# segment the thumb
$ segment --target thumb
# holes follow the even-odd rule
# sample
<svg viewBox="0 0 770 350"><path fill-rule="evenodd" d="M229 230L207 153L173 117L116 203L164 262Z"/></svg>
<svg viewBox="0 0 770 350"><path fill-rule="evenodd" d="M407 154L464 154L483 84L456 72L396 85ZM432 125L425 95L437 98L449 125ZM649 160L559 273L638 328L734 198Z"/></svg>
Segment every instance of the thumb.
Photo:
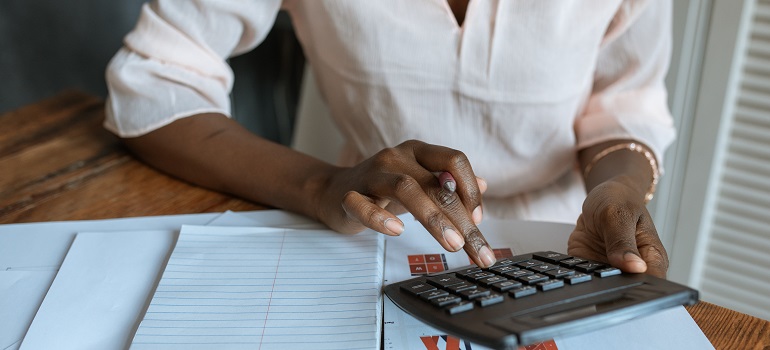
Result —
<svg viewBox="0 0 770 350"><path fill-rule="evenodd" d="M647 264L642 258L637 248L636 235L637 228L634 220L619 220L606 226L604 235L607 258L611 265L625 272L634 273L644 273L647 269Z"/></svg>

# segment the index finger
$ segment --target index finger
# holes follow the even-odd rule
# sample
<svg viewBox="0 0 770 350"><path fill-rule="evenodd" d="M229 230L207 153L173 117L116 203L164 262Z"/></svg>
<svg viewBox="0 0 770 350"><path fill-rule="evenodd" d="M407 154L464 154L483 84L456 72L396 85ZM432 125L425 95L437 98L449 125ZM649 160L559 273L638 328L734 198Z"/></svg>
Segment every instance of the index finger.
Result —
<svg viewBox="0 0 770 350"><path fill-rule="evenodd" d="M424 168L432 172L441 171L438 178L444 196L456 191L465 210L471 214L472 223L462 218L463 214L452 212L451 208L444 206L444 210L449 212L449 218L462 232L465 240L464 251L480 266L489 266L495 262L494 254L483 235L476 225L480 223L482 218L481 195L478 178L474 173L468 159L462 152L445 147L420 143L416 143L412 150L416 161Z"/></svg>
<svg viewBox="0 0 770 350"><path fill-rule="evenodd" d="M482 215L481 198L481 192L479 188L477 178L466 155L462 152L446 147L428 144L417 141L412 144L412 149L416 161L423 167L432 172L448 172L453 178L456 184L456 192L460 198L465 208L476 224L480 223Z"/></svg>
<svg viewBox="0 0 770 350"><path fill-rule="evenodd" d="M394 179L406 184L407 179L411 179L420 185L405 185L395 186L396 190L391 193L377 191L400 203L420 221L427 230L440 242L446 242L448 230L454 228L453 232L458 232L462 234L462 247L472 260L481 267L488 267L495 263L494 254L481 233L468 216L457 194L440 185L436 178L432 173L421 168L408 171L415 177L407 176L394 176ZM442 180L449 181L450 176L444 175ZM386 181L384 186L388 187L390 181Z"/></svg>

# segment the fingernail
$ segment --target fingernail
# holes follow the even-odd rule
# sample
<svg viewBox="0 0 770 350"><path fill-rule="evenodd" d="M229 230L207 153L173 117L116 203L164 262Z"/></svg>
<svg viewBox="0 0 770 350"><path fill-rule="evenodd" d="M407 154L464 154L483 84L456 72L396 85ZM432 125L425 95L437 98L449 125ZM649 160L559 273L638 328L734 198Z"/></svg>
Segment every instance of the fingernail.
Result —
<svg viewBox="0 0 770 350"><path fill-rule="evenodd" d="M444 239L452 247L453 251L461 250L465 243L463 238L454 230L450 228L445 228L442 233Z"/></svg>
<svg viewBox="0 0 770 350"><path fill-rule="evenodd" d="M488 267L492 265L496 262L496 260L493 253L489 247L487 246L482 246L479 250L479 257L481 261L485 266L483 267Z"/></svg>
<svg viewBox="0 0 770 350"><path fill-rule="evenodd" d="M636 267L642 270L646 270L646 262L638 256L635 254L631 252L628 252L624 253L623 258L624 262L631 264L636 265Z"/></svg>
<svg viewBox="0 0 770 350"><path fill-rule="evenodd" d="M384 225L388 230L397 235L399 235L403 232L404 228L403 224L402 224L396 220L391 218L389 218L385 220Z"/></svg>
<svg viewBox="0 0 770 350"><path fill-rule="evenodd" d="M452 176L449 172L444 172L439 175L439 180L445 190L451 193L453 193L456 189L456 183L453 177Z"/></svg>
<svg viewBox="0 0 770 350"><path fill-rule="evenodd" d="M473 211L472 214L472 218L475 224L477 224L477 225L481 223L483 216L481 206L477 206Z"/></svg>
<svg viewBox="0 0 770 350"><path fill-rule="evenodd" d="M486 180L480 177L477 177L477 181L479 188L481 192L485 192L488 186Z"/></svg>

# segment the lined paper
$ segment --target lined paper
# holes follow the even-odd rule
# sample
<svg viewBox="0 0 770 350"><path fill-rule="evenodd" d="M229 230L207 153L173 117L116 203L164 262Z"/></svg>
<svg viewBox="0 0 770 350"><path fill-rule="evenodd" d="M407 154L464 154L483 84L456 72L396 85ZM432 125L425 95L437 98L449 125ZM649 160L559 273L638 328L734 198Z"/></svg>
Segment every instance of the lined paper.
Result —
<svg viewBox="0 0 770 350"><path fill-rule="evenodd" d="M183 226L179 238L145 315L133 339L130 349L346 349L379 348L381 315L380 292L382 282L383 248L382 235L370 232L353 235L343 235L326 230L300 230L244 227Z"/></svg>

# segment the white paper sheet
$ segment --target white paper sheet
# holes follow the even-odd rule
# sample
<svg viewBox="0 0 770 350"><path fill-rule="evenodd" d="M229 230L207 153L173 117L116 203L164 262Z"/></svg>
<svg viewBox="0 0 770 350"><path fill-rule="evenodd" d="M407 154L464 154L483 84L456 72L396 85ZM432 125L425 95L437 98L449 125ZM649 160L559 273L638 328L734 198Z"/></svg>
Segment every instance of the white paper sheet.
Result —
<svg viewBox="0 0 770 350"><path fill-rule="evenodd" d="M42 301L43 297L38 291L49 287L55 276L55 271L0 271L0 291L4 291L0 300L0 308L2 316L2 326L0 326L0 350L14 350L19 348L23 336L32 320L37 309Z"/></svg>
<svg viewBox="0 0 770 350"><path fill-rule="evenodd" d="M267 227L284 228L307 229L316 229L323 230L328 229L325 225L300 215L282 211L271 211L274 215L271 216L257 215L253 212L242 213L238 213L230 211L226 211L208 223L206 226L222 226L245 227Z"/></svg>
<svg viewBox="0 0 770 350"><path fill-rule="evenodd" d="M5 272L22 271L38 271L50 276L46 283L36 283L25 290L26 296L16 307L3 310L3 317L13 322L14 326L8 326L0 335L0 344L18 344L8 350L16 349L21 342L49 288L75 236L78 231L92 231L109 232L123 230L177 230L183 223L204 224L220 214L198 214L133 218L102 220L12 224L0 225L0 279L8 278ZM0 284L0 300L11 300L18 295L5 284Z"/></svg>
<svg viewBox="0 0 770 350"><path fill-rule="evenodd" d="M34 319L21 345L21 349L122 349L129 340L126 336L134 326L143 309L153 284L158 278L163 263L173 242L174 233L169 231L136 231L132 232L90 233L78 233L52 285Z"/></svg>
<svg viewBox="0 0 770 350"><path fill-rule="evenodd" d="M17 270L58 270L77 232L110 232L155 230L178 231L182 225L205 225L216 219L221 226L238 226L237 222L230 222L231 218L235 220L244 220L260 226L273 226L280 227L318 224L307 217L279 210L262 210L243 212L192 214L125 218L101 220L69 221L13 224L0 225L0 271ZM220 219L223 214L228 216Z"/></svg>
<svg viewBox="0 0 770 350"><path fill-rule="evenodd" d="M609 350L621 349L626 350L668 349L685 350L703 350L714 349L712 345L683 306L669 309L611 327L606 329L577 336L557 338L558 350L584 349Z"/></svg>
<svg viewBox="0 0 770 350"><path fill-rule="evenodd" d="M47 281L28 285L25 291L26 297L13 308L3 310L3 317L14 322L12 326L4 327L0 335L0 350L14 350L18 347L48 290L77 232L116 232L150 230L172 231L177 232L183 224L204 225L215 219L220 226L237 225L241 222L247 222L251 225L270 226L295 226L313 224L312 220L299 215L277 210L265 210L233 213L226 215L219 213L193 214L96 220L12 224L0 225L0 279L9 283L0 283L0 300L16 300L19 296L10 284L16 278L3 273L10 271L40 271L48 277Z"/></svg>
<svg viewBox="0 0 770 350"><path fill-rule="evenodd" d="M346 349L377 348L380 341L380 292L382 277L382 235L371 232L348 236L326 230L292 230L288 229L184 226L152 301L135 335L131 349L325 349Z"/></svg>

